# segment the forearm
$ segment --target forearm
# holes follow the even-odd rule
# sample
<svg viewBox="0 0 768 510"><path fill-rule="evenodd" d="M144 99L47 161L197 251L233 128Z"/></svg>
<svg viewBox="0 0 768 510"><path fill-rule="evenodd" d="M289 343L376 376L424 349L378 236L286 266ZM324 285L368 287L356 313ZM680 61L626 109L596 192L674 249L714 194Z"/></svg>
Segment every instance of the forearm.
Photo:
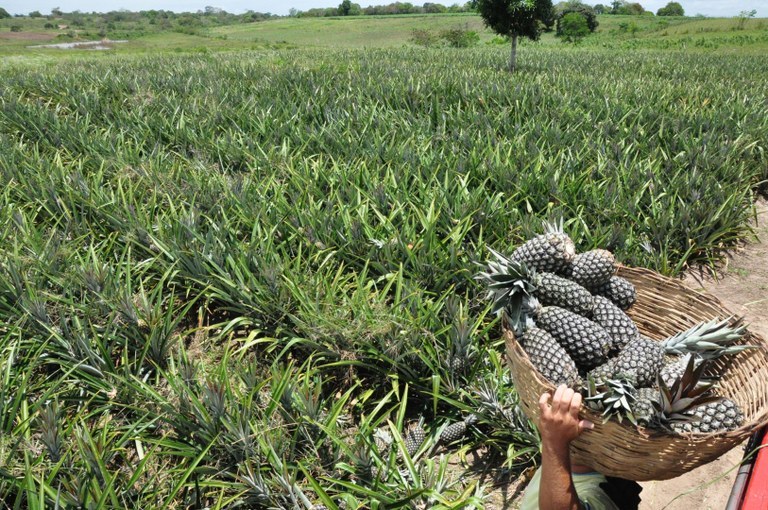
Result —
<svg viewBox="0 0 768 510"><path fill-rule="evenodd" d="M542 455L541 478L539 498L539 510L584 510L583 506L579 500L571 476L570 455L568 445L553 445L544 440L542 448Z"/></svg>

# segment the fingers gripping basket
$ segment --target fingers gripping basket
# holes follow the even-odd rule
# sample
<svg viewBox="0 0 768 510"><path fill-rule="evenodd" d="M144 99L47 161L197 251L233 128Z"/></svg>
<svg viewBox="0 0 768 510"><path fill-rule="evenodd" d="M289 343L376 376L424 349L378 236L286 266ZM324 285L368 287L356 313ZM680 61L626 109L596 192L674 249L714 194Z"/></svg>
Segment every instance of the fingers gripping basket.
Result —
<svg viewBox="0 0 768 510"><path fill-rule="evenodd" d="M749 332L741 341L753 345L760 345L760 349L748 350L722 361L714 368L719 372L728 367L718 389L718 394L732 399L741 407L745 418L744 425L735 431L711 434L673 435L647 429L641 431L626 421L619 423L613 420L603 423L600 415L582 406L582 416L594 422L596 428L583 434L571 444L572 461L587 465L606 475L641 481L673 478L715 459L742 442L756 429L768 422L768 344L758 335ZM628 312L644 335L659 340L686 329L702 321L731 315L715 297L689 289L677 281L644 269L620 267L618 274L632 282L637 288L637 301ZM505 331L505 342L511 373L525 412L532 421L538 422L538 401L541 394L555 388L536 371L522 348L510 331Z"/></svg>

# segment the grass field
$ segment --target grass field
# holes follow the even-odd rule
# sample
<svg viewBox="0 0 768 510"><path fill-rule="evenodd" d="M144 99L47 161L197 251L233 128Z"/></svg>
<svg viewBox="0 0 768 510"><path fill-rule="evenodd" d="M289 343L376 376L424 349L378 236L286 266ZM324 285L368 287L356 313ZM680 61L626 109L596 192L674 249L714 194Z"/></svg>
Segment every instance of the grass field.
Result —
<svg viewBox="0 0 768 510"><path fill-rule="evenodd" d="M362 16L343 18L284 18L252 23L187 27L183 26L163 29L158 25L136 22L116 23L113 29L104 32L111 39L129 39L129 44L113 48L115 53L146 53L160 50L187 51L228 51L294 47L373 48L412 46L411 38L414 30L428 30L438 34L441 30L456 28L475 31L479 34L479 44L501 43L493 33L484 27L480 17L472 14L444 15ZM677 18L664 18L648 16L599 16L600 26L595 34L583 41L582 46L630 49L664 49L735 54L761 54L768 50L768 21L760 19L749 20L743 30L737 30L737 19ZM62 55L62 51L33 49L27 47L37 44L101 39L100 30L104 28L94 22L80 28L44 29L47 19L13 18L0 21L0 55ZM544 34L538 45L564 47L563 43L551 34ZM8 32L10 25L21 25L22 32ZM629 31L621 26L634 24L638 31Z"/></svg>
<svg viewBox="0 0 768 510"><path fill-rule="evenodd" d="M471 49L421 48L406 45L412 28L479 21L468 16L358 20L284 20L206 29L198 34L144 33L112 52L27 51L18 40L4 47L0 81L0 499L13 508L311 508L314 503L350 508L482 508L486 487L448 465L450 456L478 447L494 470L514 475L537 461L538 434L521 413L499 343L499 326L474 278L492 248L505 252L540 230L542 220L562 217L579 250L608 247L624 262L676 276L691 264L713 264L749 235L754 199L768 190L768 83L762 77L768 58L757 53L763 28L731 32L728 20L670 20L668 38L753 36L750 44L659 48L654 18L635 35L613 34L621 20L607 20L594 40L572 49L550 39L522 47L519 73L506 73L507 45L482 45ZM474 413L478 417L461 442L441 444L440 432ZM427 438L415 452L407 449L419 421ZM329 32L321 47L317 46L321 26ZM602 48L614 36L621 45Z"/></svg>

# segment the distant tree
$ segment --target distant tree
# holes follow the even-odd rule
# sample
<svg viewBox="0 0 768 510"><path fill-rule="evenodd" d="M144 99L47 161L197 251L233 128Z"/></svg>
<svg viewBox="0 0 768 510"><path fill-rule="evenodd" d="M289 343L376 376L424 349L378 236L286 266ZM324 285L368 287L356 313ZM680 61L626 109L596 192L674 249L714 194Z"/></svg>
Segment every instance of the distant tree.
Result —
<svg viewBox="0 0 768 510"><path fill-rule="evenodd" d="M349 0L343 0L341 4L339 5L338 10L339 15L346 16L348 16L351 10L352 2Z"/></svg>
<svg viewBox="0 0 768 510"><path fill-rule="evenodd" d="M44 16L37 10L36 10L29 13L29 17L34 18L40 18Z"/></svg>
<svg viewBox="0 0 768 510"><path fill-rule="evenodd" d="M518 37L526 37L532 40L538 40L545 25L551 26L553 17L551 0L476 0L474 5L483 19L485 24L497 33L511 38L511 49L509 65L510 73L516 69L516 58Z"/></svg>
<svg viewBox="0 0 768 510"><path fill-rule="evenodd" d="M353 3L349 0L343 0L338 9L338 14L342 16L351 16L360 15L362 11L360 5Z"/></svg>
<svg viewBox="0 0 768 510"><path fill-rule="evenodd" d="M12 17L11 16L4 8L0 7L0 19L8 18Z"/></svg>
<svg viewBox="0 0 768 510"><path fill-rule="evenodd" d="M637 3L630 3L623 1L618 2L613 2L613 13L623 15L642 15L645 11L641 4Z"/></svg>
<svg viewBox="0 0 768 510"><path fill-rule="evenodd" d="M742 30L744 29L748 20L755 17L757 11L753 9L754 10L748 11L741 11L737 17L737 29Z"/></svg>
<svg viewBox="0 0 768 510"><path fill-rule="evenodd" d="M443 13L448 11L448 9L445 5L441 4L433 3L423 3L422 9L424 13Z"/></svg>
<svg viewBox="0 0 768 510"><path fill-rule="evenodd" d="M608 7L602 4L596 4L593 8L594 12L599 15L605 14L609 11Z"/></svg>
<svg viewBox="0 0 768 510"><path fill-rule="evenodd" d="M619 14L619 11L623 3L621 0L613 0L611 3L611 9L610 14Z"/></svg>
<svg viewBox="0 0 768 510"><path fill-rule="evenodd" d="M589 32L594 32L599 25L596 14L593 8L588 5L584 4L577 0L572 0L568 2L562 2L555 6L557 24L556 35L562 35L561 28L561 21L563 17L570 13L577 13L581 15L585 18Z"/></svg>
<svg viewBox="0 0 768 510"><path fill-rule="evenodd" d="M677 2L670 2L664 7L658 9L656 14L659 16L684 16L684 10L681 4Z"/></svg>
<svg viewBox="0 0 768 510"><path fill-rule="evenodd" d="M558 20L558 34L564 42L578 44L585 36L589 35L591 31L588 25L587 18L582 14L578 12L569 12Z"/></svg>

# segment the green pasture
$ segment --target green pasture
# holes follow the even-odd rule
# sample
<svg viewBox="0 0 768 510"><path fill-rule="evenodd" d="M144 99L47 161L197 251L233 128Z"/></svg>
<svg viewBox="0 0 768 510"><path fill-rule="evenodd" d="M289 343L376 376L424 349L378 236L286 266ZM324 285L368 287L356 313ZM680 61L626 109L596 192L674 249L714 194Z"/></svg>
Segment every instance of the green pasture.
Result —
<svg viewBox="0 0 768 510"><path fill-rule="evenodd" d="M15 18L0 20L0 55L50 55L95 53L87 50L65 52L27 48L32 45L75 41L100 40L103 34L112 39L127 39L130 43L116 47L110 52L123 54L162 51L231 51L288 47L369 48L413 46L412 37L414 30L427 30L437 34L444 30L458 28L478 32L480 45L504 42L484 26L480 17L472 14L369 16L321 18L285 18L249 23L239 23L217 26L211 23L191 26L181 25L165 26L142 21L112 23L110 30L94 16L84 16L82 26L70 26L66 29L44 29L45 22L57 25L67 21L42 18ZM707 18L603 15L598 17L600 25L597 32L583 41L582 46L621 49L651 49L724 53L729 54L759 54L768 49L768 21L760 19L751 19L740 30L736 18ZM545 33L537 45L565 47L552 33ZM21 25L22 33L10 34L10 25Z"/></svg>

